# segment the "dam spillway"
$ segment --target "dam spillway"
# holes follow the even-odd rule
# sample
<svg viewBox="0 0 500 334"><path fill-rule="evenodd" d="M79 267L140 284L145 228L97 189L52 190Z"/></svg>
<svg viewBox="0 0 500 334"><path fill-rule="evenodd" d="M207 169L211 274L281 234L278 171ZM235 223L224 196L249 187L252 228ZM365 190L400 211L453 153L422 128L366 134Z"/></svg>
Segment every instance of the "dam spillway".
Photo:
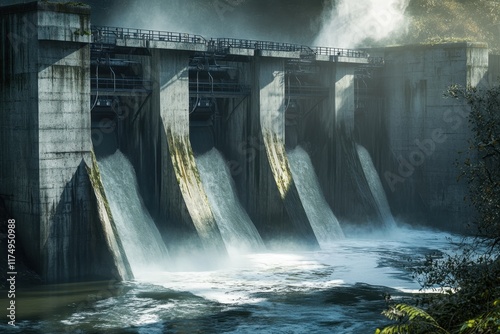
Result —
<svg viewBox="0 0 500 334"><path fill-rule="evenodd" d="M94 146L98 155L120 148L127 152L136 168L140 184L149 189L145 194L145 201L156 220L165 222L163 233L167 245L176 246L182 254L192 252L201 243L194 240L203 234L199 226L208 226L207 217L212 216L210 224L218 234L213 204L208 201L204 190L195 179L200 170L189 157L205 154L216 147L226 159L235 182L238 198L262 238L268 246L293 245L317 247L318 243L297 190L286 154L286 145L298 140L298 132L290 131L289 139L285 134L285 118L307 117L307 111L299 105L321 104L326 111L337 108L342 115L352 115L347 109L353 107L328 98L335 90L335 81L323 83L313 78L322 68L317 62L327 63L323 67L341 66L352 69L339 72L342 89L352 89L353 70L356 65L370 63L363 51L328 48L312 48L294 44L223 38L207 39L197 35L108 27L93 27L91 80L92 84ZM110 122L117 127L113 138L100 147L103 136L100 126L109 126ZM158 145L174 150L183 149L166 160L157 156L161 151L151 149ZM158 122L165 126L167 141L159 145L163 133L155 134ZM339 116L336 120L339 124L351 121L348 117ZM188 191L188 185L182 186L186 179L194 181ZM122 84L123 79L136 85L127 87ZM188 209L188 216L178 209L184 206ZM191 171L195 177L186 177L186 172ZM163 99L163 85L168 85ZM151 178L159 173L167 176ZM163 189L169 189L167 198L161 199L167 193ZM201 216L204 222L195 222ZM211 234L207 239L215 240Z"/></svg>
<svg viewBox="0 0 500 334"><path fill-rule="evenodd" d="M35 2L2 8L2 44L1 139L2 143L0 193L18 222L20 239L32 265L48 282L54 282L111 277L123 279L132 275L109 204L94 153L100 161L120 150L130 161L136 173L138 193L171 256L225 256L227 248L214 206L206 191L196 157L217 149L227 165L238 203L267 247L319 248L319 244L298 187L304 184L293 174L287 151L300 146L307 152L326 204L339 221L383 228L385 224L380 206L406 217L421 212L441 218L448 212L459 218L465 210L452 201L445 200L443 191L449 191L455 200L464 193L464 186L453 184L451 171L441 178L439 171L456 157L450 152L466 141L462 130L451 128L450 140L440 142L422 167L410 174L400 173L402 159L410 160L419 144L432 137L427 128L443 127L437 116L429 117L427 110L435 110L435 115L459 115L461 105L440 101L434 91L454 82L474 85L481 81L488 69L487 48L481 44L461 43L433 47L393 48L365 51L229 38L206 38L200 35L90 25L90 8L81 6ZM368 164L359 159L368 153L374 160ZM365 71L375 74L368 80L358 74ZM447 81L432 76L443 72ZM360 156L358 143L367 148ZM388 196L378 197L384 189ZM417 125L427 121L425 129Z"/></svg>

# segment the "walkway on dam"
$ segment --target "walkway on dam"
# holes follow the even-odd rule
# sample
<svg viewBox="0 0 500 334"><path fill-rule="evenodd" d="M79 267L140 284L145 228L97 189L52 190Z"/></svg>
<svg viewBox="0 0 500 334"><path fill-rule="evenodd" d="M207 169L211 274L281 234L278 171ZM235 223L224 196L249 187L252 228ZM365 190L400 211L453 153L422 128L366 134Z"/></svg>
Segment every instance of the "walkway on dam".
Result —
<svg viewBox="0 0 500 334"><path fill-rule="evenodd" d="M91 30L92 36L92 45L109 45L118 47L157 48L174 49L212 53L220 55L253 56L258 54L273 57L294 58L320 61L353 62L357 59L362 63L383 64L383 57L370 57L365 51L359 50L329 47L311 47L298 44L231 38L212 38L208 39L200 35L184 33L103 26L92 26Z"/></svg>

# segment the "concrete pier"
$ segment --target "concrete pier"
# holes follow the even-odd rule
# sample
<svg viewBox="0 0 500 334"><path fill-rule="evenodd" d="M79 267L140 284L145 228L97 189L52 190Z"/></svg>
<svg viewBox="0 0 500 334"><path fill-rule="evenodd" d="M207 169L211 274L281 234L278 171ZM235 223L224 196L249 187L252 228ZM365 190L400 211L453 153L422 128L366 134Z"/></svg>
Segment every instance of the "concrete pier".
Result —
<svg viewBox="0 0 500 334"><path fill-rule="evenodd" d="M307 103L305 109L310 110L304 118L299 141L308 149L326 199L339 219L364 225L369 224L379 226L383 224L374 199L371 193L366 179L362 171L361 163L357 154L354 130L355 89L354 82L355 67L368 64L365 58L363 63L355 58L352 62L342 57L333 56L323 60L318 64L319 70L317 75L322 86L328 88L328 97L318 103L314 101ZM339 58L343 58L342 62L338 62Z"/></svg>
<svg viewBox="0 0 500 334"><path fill-rule="evenodd" d="M197 254L214 255L226 254L226 250L200 179L189 137L189 80L188 73L189 53L182 50L164 50L162 44L158 44L156 49L151 49L151 56L142 58L146 78L153 80L151 98L147 99L143 109L138 111L140 98L121 99L121 103L125 112L124 118L120 122L120 148L126 152L135 167L138 180L145 203L155 220L169 250L172 254L193 255Z"/></svg>
<svg viewBox="0 0 500 334"><path fill-rule="evenodd" d="M225 253L225 248L201 182L189 139L189 105L188 54L181 51L154 49L152 57L153 82L158 83L158 89L153 89L152 106L153 112L159 112L160 120L160 132L159 137L161 149L161 185L159 200L162 205L161 216L166 218L169 234L178 230L194 229L190 236L181 237L185 247L195 247L199 242L188 243L188 239L195 241L199 238L204 251L216 254ZM175 238L168 237L169 243L175 243Z"/></svg>
<svg viewBox="0 0 500 334"><path fill-rule="evenodd" d="M90 8L79 6L34 2L1 8L1 32L2 55L0 103L2 107L0 118L1 135L0 184L0 193L10 211L14 213L17 223L17 235L32 265L46 282L56 282L87 279L130 278L132 273L123 255L120 242L112 232L112 219L104 209L106 199L101 191L95 187L100 183L97 167L92 160L92 147L90 139L90 99L89 74Z"/></svg>
<svg viewBox="0 0 500 334"><path fill-rule="evenodd" d="M280 239L287 241L297 241L316 246L317 242L299 197L292 175L285 148L285 99L284 60L280 58L262 57L255 57L253 64L253 74L252 107L250 118L253 136L263 143L264 149L258 151L258 157L250 167L246 188L253 198L251 202L247 202L250 214L255 217L256 226L265 240ZM270 202L268 198L277 198L276 202ZM268 196L262 194L273 194Z"/></svg>

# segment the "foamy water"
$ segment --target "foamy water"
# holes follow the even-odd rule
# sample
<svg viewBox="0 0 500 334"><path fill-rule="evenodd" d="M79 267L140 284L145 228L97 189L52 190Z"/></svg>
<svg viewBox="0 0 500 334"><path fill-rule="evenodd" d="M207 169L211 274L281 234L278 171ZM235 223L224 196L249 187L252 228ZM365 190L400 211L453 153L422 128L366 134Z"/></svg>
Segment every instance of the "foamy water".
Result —
<svg viewBox="0 0 500 334"><path fill-rule="evenodd" d="M387 321L379 314L385 307L384 294L389 293L396 299L405 297L407 292L418 291L419 286L410 276L408 259L418 260L430 252L452 252L446 233L406 229L395 229L379 235L360 235L339 240L322 250L292 253L269 252L234 256L210 269L195 271L168 271L150 272L139 280L122 284L120 294L88 302L89 295L81 302L57 311L40 321L25 321L18 329L17 333L36 328L44 333L275 333L370 333Z"/></svg>

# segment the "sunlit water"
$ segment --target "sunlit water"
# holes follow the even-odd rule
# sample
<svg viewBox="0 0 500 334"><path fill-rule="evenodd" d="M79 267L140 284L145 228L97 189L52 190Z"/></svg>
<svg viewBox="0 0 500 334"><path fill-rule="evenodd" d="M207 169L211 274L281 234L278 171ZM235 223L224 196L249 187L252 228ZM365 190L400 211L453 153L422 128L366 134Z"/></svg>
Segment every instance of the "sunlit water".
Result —
<svg viewBox="0 0 500 334"><path fill-rule="evenodd" d="M378 210L382 218L385 223L386 227L392 228L396 226L396 224L392 215L390 208L382 183L375 167L372 160L369 152L364 147L360 145L356 145L356 147L362 168L370 190L375 201Z"/></svg>
<svg viewBox="0 0 500 334"><path fill-rule="evenodd" d="M165 245L153 220L145 208L141 198L135 172L132 165L128 160L120 151L116 151L114 154L99 160L99 166L105 191L116 227L127 257L134 275L150 267L168 262L168 253Z"/></svg>
<svg viewBox="0 0 500 334"><path fill-rule="evenodd" d="M239 202L234 184L229 170L223 157L214 147L212 150L196 158L196 160L202 182L210 203L212 211L216 219L218 227L225 244L226 248L230 254L234 255L265 248L263 242L252 221Z"/></svg>
<svg viewBox="0 0 500 334"><path fill-rule="evenodd" d="M298 146L296 148L287 152L288 157L293 177L301 200L314 233L321 246L343 238L344 234L336 217L330 208L324 197L312 163L308 154L302 147Z"/></svg>
<svg viewBox="0 0 500 334"><path fill-rule="evenodd" d="M379 314L385 307L384 294L389 293L395 298L403 298L407 292L418 291L419 285L412 279L407 266L424 255L437 250L450 251L450 245L444 233L403 229L380 235L348 237L322 250L296 253L265 253L241 255L215 264L212 270L183 272L171 267L156 273L144 272L134 281L121 284L104 283L96 286L94 292L80 285L62 286L57 290L34 289L17 298L19 325L14 329L2 324L0 332L25 333L357 333L371 333L387 321Z"/></svg>

